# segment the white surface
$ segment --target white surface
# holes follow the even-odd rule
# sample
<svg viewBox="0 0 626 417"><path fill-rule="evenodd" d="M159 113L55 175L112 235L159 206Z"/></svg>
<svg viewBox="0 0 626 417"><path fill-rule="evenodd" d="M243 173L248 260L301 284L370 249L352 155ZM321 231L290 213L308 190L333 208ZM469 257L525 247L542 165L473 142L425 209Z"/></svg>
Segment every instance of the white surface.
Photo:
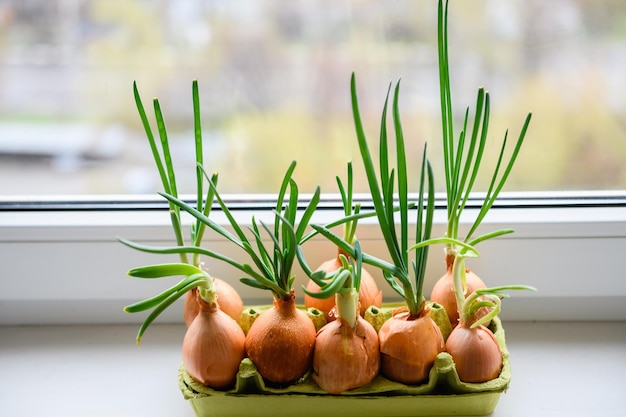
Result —
<svg viewBox="0 0 626 417"><path fill-rule="evenodd" d="M182 397L177 385L177 369L180 363L180 346L184 332L184 325L155 325L149 329L139 349L134 343L137 325L98 326L0 327L0 415L5 417L46 416L153 416L194 416L191 408ZM586 416L626 416L626 322L548 323L510 322L505 324L507 342L511 355L513 375L509 391L502 395L493 417Z"/></svg>

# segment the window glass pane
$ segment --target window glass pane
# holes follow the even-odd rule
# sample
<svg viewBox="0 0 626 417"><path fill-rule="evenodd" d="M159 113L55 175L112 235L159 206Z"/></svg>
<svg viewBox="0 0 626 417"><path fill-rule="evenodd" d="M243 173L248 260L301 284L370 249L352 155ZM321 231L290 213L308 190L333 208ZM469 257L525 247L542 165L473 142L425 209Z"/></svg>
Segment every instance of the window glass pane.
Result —
<svg viewBox="0 0 626 417"><path fill-rule="evenodd" d="M349 96L350 72L356 72L362 111L372 144L376 143L381 109L388 84L402 77L401 106L405 135L417 167L422 144L428 140L431 159L442 179L436 36L436 1L395 0L384 2L369 0L350 1L214 0L0 0L0 194L95 194L154 193L160 187L131 93L134 79L149 110L151 97L159 97L169 130L181 192L194 192L191 80L199 79L207 169L220 172L223 193L276 193L282 174L292 159L299 161L296 176L302 190L311 192L318 183L324 192L336 192L335 175L344 175L346 161L355 160L357 190L366 190L354 133ZM450 45L453 97L458 125L467 105L473 106L477 88L485 85L492 97L491 139L488 160L495 159L505 128L516 138L528 111L534 112L530 132L506 190L626 189L626 4L621 0L452 0L450 16Z"/></svg>

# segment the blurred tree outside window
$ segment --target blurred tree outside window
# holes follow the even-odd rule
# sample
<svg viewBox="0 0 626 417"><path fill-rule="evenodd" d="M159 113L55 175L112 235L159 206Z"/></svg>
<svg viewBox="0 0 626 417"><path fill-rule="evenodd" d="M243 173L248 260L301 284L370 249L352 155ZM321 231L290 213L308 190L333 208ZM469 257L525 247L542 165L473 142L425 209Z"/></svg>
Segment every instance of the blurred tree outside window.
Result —
<svg viewBox="0 0 626 417"><path fill-rule="evenodd" d="M436 34L437 1L403 0L303 1L261 0L0 0L0 195L152 194L161 188L133 100L132 84L135 80L148 109L152 98L159 97L170 134L181 193L193 193L195 180L191 94L191 80L199 80L207 170L219 172L222 193L274 193L290 160L298 160L296 176L302 190L310 193L318 183L324 192L336 193L335 175L344 175L346 162L354 159L358 192L366 190L351 117L349 80L355 70L362 110L370 140L377 141L381 110L388 85L401 78L400 110L416 173L423 141L428 141L431 160L438 173L442 173ZM492 95L492 110L490 159L494 160L506 128L516 137L529 110L534 115L524 148L505 191L584 190L626 189L626 3L622 0L451 0L449 27L453 101L459 126L466 106L474 106L477 87L484 86Z"/></svg>

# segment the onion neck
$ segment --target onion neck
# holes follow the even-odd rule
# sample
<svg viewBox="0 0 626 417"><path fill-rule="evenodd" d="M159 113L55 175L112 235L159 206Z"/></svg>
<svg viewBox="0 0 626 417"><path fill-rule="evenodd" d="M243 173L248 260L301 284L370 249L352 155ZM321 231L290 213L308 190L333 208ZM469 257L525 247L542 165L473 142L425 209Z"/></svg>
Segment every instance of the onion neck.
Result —
<svg viewBox="0 0 626 417"><path fill-rule="evenodd" d="M278 310L280 314L286 316L295 314L296 310L295 293L292 288L288 295L278 298L274 298L274 307Z"/></svg>
<svg viewBox="0 0 626 417"><path fill-rule="evenodd" d="M348 288L335 294L335 300L337 308L338 317L346 321L353 329L356 325L359 313L359 293L353 288Z"/></svg>
<svg viewBox="0 0 626 417"><path fill-rule="evenodd" d="M198 299L207 304L216 306L216 308L219 308L217 292L215 284L213 278L205 272L205 278L206 286L201 286L197 289L199 290L197 295Z"/></svg>
<svg viewBox="0 0 626 417"><path fill-rule="evenodd" d="M356 232L357 222L358 221L354 220L348 222L343 225L343 237L346 242L353 246L356 239ZM346 213L347 216L350 213Z"/></svg>
<svg viewBox="0 0 626 417"><path fill-rule="evenodd" d="M203 288L199 288L201 289L196 293L196 301L198 305L200 311L207 311L213 313L219 310L219 305L217 302L217 295L212 298L203 296L202 293ZM211 301L207 301L207 297L209 300Z"/></svg>
<svg viewBox="0 0 626 417"><path fill-rule="evenodd" d="M452 266L452 274L454 289L460 321L462 323L467 320L467 310L465 307L465 259L463 256L456 256Z"/></svg>
<svg viewBox="0 0 626 417"><path fill-rule="evenodd" d="M343 255L347 259L351 259L350 253L349 255L346 251L345 251L340 248L338 248L337 257L338 261L340 258L340 256ZM341 266L341 262L339 261L339 266L340 264Z"/></svg>
<svg viewBox="0 0 626 417"><path fill-rule="evenodd" d="M445 257L446 267L447 271L451 271L456 257L456 252L453 247L447 246L445 250Z"/></svg>

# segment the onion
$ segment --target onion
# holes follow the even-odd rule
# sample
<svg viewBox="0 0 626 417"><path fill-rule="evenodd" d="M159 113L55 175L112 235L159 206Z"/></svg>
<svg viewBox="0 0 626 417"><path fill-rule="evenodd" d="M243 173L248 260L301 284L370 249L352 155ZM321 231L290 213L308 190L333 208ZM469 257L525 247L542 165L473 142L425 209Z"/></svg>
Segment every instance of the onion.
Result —
<svg viewBox="0 0 626 417"><path fill-rule="evenodd" d="M425 311L416 319L403 309L395 310L391 318L385 322L379 331L379 337L381 357L381 373L390 380L407 384L417 384L423 382L428 376L438 354L444 350L444 342L440 329Z"/></svg>
<svg viewBox="0 0 626 417"><path fill-rule="evenodd" d="M274 307L262 312L251 326L245 340L245 347L247 355L255 364L261 376L268 381L278 384L286 384L294 382L304 375L311 368L316 334L314 325L304 312L296 308L294 291L292 290L289 295L274 301Z"/></svg>
<svg viewBox="0 0 626 417"><path fill-rule="evenodd" d="M455 259L451 269L454 283L459 315L459 322L447 338L446 349L454 360L458 376L461 381L473 383L485 382L495 378L500 374L502 366L502 353L499 345L494 335L484 324L488 322L501 311L501 301L507 294L503 291L514 290L535 290L534 287L522 285L511 285L488 288L480 288L473 291L466 297L463 293L462 284L464 275L466 271L464 256L459 255Z"/></svg>
<svg viewBox="0 0 626 417"><path fill-rule="evenodd" d="M325 325L317 334L314 352L312 377L325 391L331 394L338 394L344 391L360 387L372 381L379 372L380 362L378 336L373 326L359 316L356 319L356 325L353 329L348 322L340 318Z"/></svg>
<svg viewBox="0 0 626 417"><path fill-rule="evenodd" d="M452 270L452 263L450 263L445 274L436 282L431 292L430 301L435 302L443 306L453 327L457 325L459 321L459 316L453 277ZM466 289L464 293L465 298L475 290L481 288L487 288L482 279L468 269L465 270Z"/></svg>
<svg viewBox="0 0 626 417"><path fill-rule="evenodd" d="M382 303L382 291L379 289L375 280L367 270L362 269L361 274L361 280L359 294L359 312L362 317L369 306L381 307ZM334 295L324 299L315 298L305 293L304 298L304 303L307 308L316 308L324 313L328 321L335 320L336 316L336 305ZM339 255L333 259L328 260L322 263L316 270L321 271L331 272L341 268L342 264ZM309 279L305 288L310 292L317 292L321 289L313 280Z"/></svg>
<svg viewBox="0 0 626 417"><path fill-rule="evenodd" d="M452 357L455 363L457 373L461 381L472 383L479 383L491 380L499 376L502 368L502 352L493 333L486 327L482 325L472 328L465 324L456 327L449 336L446 343L446 350Z"/></svg>
<svg viewBox="0 0 626 417"><path fill-rule="evenodd" d="M431 234L435 205L433 171L426 154L426 145L422 154L418 196L416 208L415 246L409 243L409 191L405 141L402 133L399 106L400 83L396 84L393 95L392 114L395 129L395 168L390 157L386 123L387 107L391 85L387 93L381 119L379 157L379 174L371 157L359 111L354 72L351 79L352 107L360 150L365 169L378 223L386 245L391 262L369 256L363 258L364 262L381 268L385 279L390 285L405 301L407 307L398 310L380 327L379 336L381 359L381 373L389 379L406 384L416 384L426 380L438 354L444 350L444 342L440 329L428 315L423 294L423 286Z"/></svg>
<svg viewBox="0 0 626 417"><path fill-rule="evenodd" d="M378 335L373 326L360 316L359 299L363 273L362 265L363 257L359 240L354 240L354 256L349 258L345 252L339 251L339 266L330 271L330 275L318 279L317 275L308 275L318 285L319 291L313 292L305 289L305 293L314 299L325 299L332 297L335 301L337 315L336 319L322 327L317 334L314 351L312 377L322 389L331 394L339 394L344 391L360 387L372 381L378 373L380 365L380 356Z"/></svg>
<svg viewBox="0 0 626 417"><path fill-rule="evenodd" d="M219 309L216 302L209 304L203 301L198 293L196 297L199 311L187 330L182 345L182 359L184 367L193 379L206 386L216 389L222 389L230 387L234 384L240 363L245 356L245 335L235 320Z"/></svg>
<svg viewBox="0 0 626 417"><path fill-rule="evenodd" d="M240 319L244 307L242 299L236 290L227 282L218 278L212 277L219 302L220 309L232 318L237 321ZM199 306L196 298L197 288L195 288L188 292L184 302L183 313L185 323L189 328L189 326L199 311Z"/></svg>

